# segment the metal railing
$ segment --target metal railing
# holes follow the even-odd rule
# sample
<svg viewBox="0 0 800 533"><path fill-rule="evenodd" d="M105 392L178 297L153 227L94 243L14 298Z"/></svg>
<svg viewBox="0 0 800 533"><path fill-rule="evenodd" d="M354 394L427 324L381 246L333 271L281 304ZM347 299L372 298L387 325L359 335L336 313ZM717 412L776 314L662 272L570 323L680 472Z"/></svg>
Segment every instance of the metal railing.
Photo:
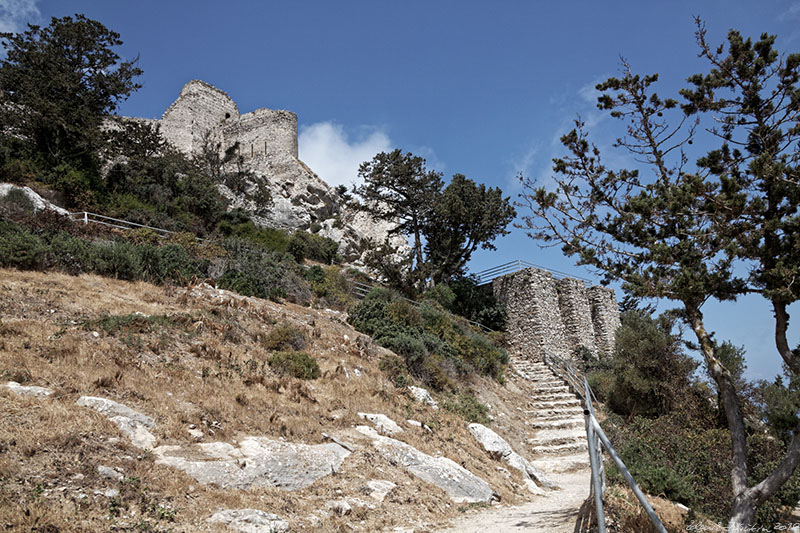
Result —
<svg viewBox="0 0 800 533"><path fill-rule="evenodd" d="M551 269L523 260L518 259L513 261L474 273L473 275L479 285L483 285L499 277L509 274L515 273L527 268L535 268L549 272L557 279L568 278L578 279L589 283L591 280L556 270Z"/></svg>
<svg viewBox="0 0 800 533"><path fill-rule="evenodd" d="M161 236L166 236L178 233L174 231L168 230L134 222L115 218L90 212L74 212L67 215L74 222L81 222L85 224L94 223L117 229L128 230L133 230L142 228L150 230L155 232ZM203 239L195 236L198 241L207 242L207 239Z"/></svg>
<svg viewBox="0 0 800 533"><path fill-rule="evenodd" d="M572 363L552 354L546 354L544 360L554 373L563 379L568 385L583 401L588 447L591 469L591 494L593 498L597 519L597 533L606 533L606 528L603 501L603 497L606 487L606 480L602 454L603 450L607 453L623 476L644 509L654 527L661 533L667 532L651 505L609 440L595 416L594 405L599 404L586 378L580 370Z"/></svg>

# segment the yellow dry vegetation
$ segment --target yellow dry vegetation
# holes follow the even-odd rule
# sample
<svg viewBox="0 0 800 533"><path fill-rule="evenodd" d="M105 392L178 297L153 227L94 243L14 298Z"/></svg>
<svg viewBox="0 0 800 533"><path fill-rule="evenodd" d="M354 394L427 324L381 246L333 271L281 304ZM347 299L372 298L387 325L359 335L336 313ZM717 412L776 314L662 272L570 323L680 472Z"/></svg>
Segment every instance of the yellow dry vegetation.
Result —
<svg viewBox="0 0 800 533"><path fill-rule="evenodd" d="M360 411L385 414L406 428L399 438L428 454L448 456L488 482L506 504L530 498L516 472L508 476L476 443L459 416L415 402L405 390L394 387L377 365L388 352L347 326L344 313L241 297L205 286L165 287L98 277L0 270L0 383L12 381L54 389L50 398L25 397L0 389L0 529L52 532L84 531L217 531L206 519L219 509L257 508L288 519L293 531L388 531L405 524L435 530L460 511L441 490L423 482L378 455L367 442L354 440L352 427L366 423L355 414ZM355 451L336 473L294 493L272 488L228 489L201 485L183 472L156 463L153 454L131 446L113 423L94 411L75 405L81 395L101 396L118 401L153 417L158 444L187 444L194 441L187 429L201 429L204 442L235 442L249 435L312 444L327 442L323 433L354 443ZM504 386L478 377L468 384L490 405L496 429L524 454L526 384L510 376ZM316 380L301 380L277 375L266 362L270 354L264 342L274 328L289 326L305 332L305 352L317 359L322 375ZM349 497L371 502L376 508L354 507L352 514L315 520L313 514L326 508L326 502ZM373 501L360 490L371 479L388 479L399 485L382 503ZM98 475L98 464L118 469L125 477L119 482ZM432 434L404 423L411 417L432 427ZM120 492L114 497L104 495L111 488Z"/></svg>

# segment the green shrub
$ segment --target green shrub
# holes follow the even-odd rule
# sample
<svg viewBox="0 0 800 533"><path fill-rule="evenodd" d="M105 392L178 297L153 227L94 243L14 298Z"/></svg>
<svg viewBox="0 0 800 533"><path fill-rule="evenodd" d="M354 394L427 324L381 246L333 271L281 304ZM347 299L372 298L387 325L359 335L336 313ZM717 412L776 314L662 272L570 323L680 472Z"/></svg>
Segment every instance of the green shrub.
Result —
<svg viewBox="0 0 800 533"><path fill-rule="evenodd" d="M423 298L425 300L429 300L437 303L447 310L452 309L455 299L455 293L445 284L439 283L424 293Z"/></svg>
<svg viewBox="0 0 800 533"><path fill-rule="evenodd" d="M93 271L98 274L125 280L131 280L142 279L144 271L139 251L134 245L124 242L115 242L110 244L95 245L91 247L89 260Z"/></svg>
<svg viewBox="0 0 800 533"><path fill-rule="evenodd" d="M469 392L460 392L447 398L443 404L443 408L451 412L458 414L468 422L475 423L486 424L490 422L488 415L488 408L477 399L474 394Z"/></svg>
<svg viewBox="0 0 800 533"><path fill-rule="evenodd" d="M328 238L301 230L297 230L292 236L288 244L288 251L295 259L299 263L303 262L305 258L307 258L328 264L332 264L338 261L338 243Z"/></svg>
<svg viewBox="0 0 800 533"><path fill-rule="evenodd" d="M297 283L297 279L290 276L294 268L281 255L251 247L246 243L240 240L230 240L225 242L225 247L230 255L226 265L226 271L217 281L217 285L222 288L232 290L244 295L276 300L287 296L287 289L294 287Z"/></svg>
<svg viewBox="0 0 800 533"><path fill-rule="evenodd" d="M503 368L508 363L508 355L506 351L498 347L489 339L473 331L465 321L446 312L435 303L425 302L418 307L390 292L383 289L373 289L362 301L351 309L348 320L356 329L373 337L377 343L402 356L409 371L437 391L452 387L451 375L457 372L466 373L475 372L491 376L498 380L502 379Z"/></svg>
<svg viewBox="0 0 800 533"><path fill-rule="evenodd" d="M0 202L10 205L28 212L34 211L34 204L22 188L12 187L4 196L0 197Z"/></svg>
<svg viewBox="0 0 800 533"><path fill-rule="evenodd" d="M410 383L410 378L408 374L404 360L401 358L393 355L383 356L379 362L379 367L398 388L406 388Z"/></svg>
<svg viewBox="0 0 800 533"><path fill-rule="evenodd" d="M268 350L286 350L290 349L296 351L304 348L306 344L306 335L304 331L294 326L286 324L279 324L270 331L263 342L264 348Z"/></svg>
<svg viewBox="0 0 800 533"><path fill-rule="evenodd" d="M340 268L334 266L323 268L315 265L305 270L304 275L305 279L309 282L313 291L319 302L327 307L337 309L345 309L353 302L352 289L351 284Z"/></svg>
<svg viewBox="0 0 800 533"><path fill-rule="evenodd" d="M12 223L0 222L0 265L20 269L34 269L42 267L46 258L47 246L38 236Z"/></svg>
<svg viewBox="0 0 800 533"><path fill-rule="evenodd" d="M271 355L268 360L269 366L281 374L288 375L301 379L317 379L321 374L316 359L303 352L293 352L277 352Z"/></svg>
<svg viewBox="0 0 800 533"><path fill-rule="evenodd" d="M91 251L92 246L83 239L70 235L64 232L59 232L50 238L50 247L49 252L50 258L49 263L54 267L73 275L77 275L92 270L90 258L92 254Z"/></svg>

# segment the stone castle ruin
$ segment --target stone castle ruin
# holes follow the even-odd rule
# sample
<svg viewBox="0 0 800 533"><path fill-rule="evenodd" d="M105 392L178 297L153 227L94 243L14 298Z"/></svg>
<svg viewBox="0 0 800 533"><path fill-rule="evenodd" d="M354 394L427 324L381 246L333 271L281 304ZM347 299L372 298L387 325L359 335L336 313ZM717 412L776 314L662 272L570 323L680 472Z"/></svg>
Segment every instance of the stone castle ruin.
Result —
<svg viewBox="0 0 800 533"><path fill-rule="evenodd" d="M203 81L193 80L184 85L177 99L169 106L160 119L131 119L158 125L164 138L175 147L189 156L199 156L207 147L217 148L221 158L226 149L237 144L243 167L253 173L255 181L247 185L254 191L258 185L267 186L273 203L265 208L244 195L237 194L219 183L220 192L229 200L231 208L241 208L248 212L258 225L293 230L311 230L340 243L340 254L348 261L358 260L367 240L382 244L392 226L390 222L373 219L366 214L349 209L340 195L298 158L298 121L295 112L262 108L241 115L236 103L223 91ZM389 242L402 249L408 246L402 237L394 236Z"/></svg>
<svg viewBox="0 0 800 533"><path fill-rule="evenodd" d="M508 316L506 335L512 353L524 359L541 361L545 354L553 354L563 358L573 358L577 350L585 349L595 356L612 353L614 347L616 331L620 324L619 313L614 291L606 287L596 286L587 287L584 281L571 278L556 279L551 272L534 268L528 268L497 278L493 281L492 289L496 297L506 305Z"/></svg>

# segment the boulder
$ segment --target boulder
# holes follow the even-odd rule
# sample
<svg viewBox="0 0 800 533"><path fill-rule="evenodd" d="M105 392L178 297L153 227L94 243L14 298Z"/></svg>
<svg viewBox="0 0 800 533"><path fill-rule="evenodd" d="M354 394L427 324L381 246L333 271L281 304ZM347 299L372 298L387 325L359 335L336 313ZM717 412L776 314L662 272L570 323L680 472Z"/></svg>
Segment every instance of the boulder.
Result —
<svg viewBox="0 0 800 533"><path fill-rule="evenodd" d="M528 488L533 494L543 494L542 487L549 489L554 489L558 487L545 477L543 473L529 461L514 451L505 440L492 430L478 423L473 423L468 426L469 431L493 459L503 461L513 468L521 472Z"/></svg>
<svg viewBox="0 0 800 533"><path fill-rule="evenodd" d="M415 386L409 386L408 388L410 392L415 399L420 402L431 406L434 410L438 409L438 405L429 392L429 391L423 388Z"/></svg>
<svg viewBox="0 0 800 533"><path fill-rule="evenodd" d="M371 480L360 490L372 498L380 502L382 502L389 493L396 488L396 484L390 481L384 480Z"/></svg>
<svg viewBox="0 0 800 533"><path fill-rule="evenodd" d="M454 503L469 503L490 502L497 497L488 484L483 480L448 458L430 456L401 441L380 435L372 428L367 426L357 426L357 430L371 439L376 450L388 460L401 466L413 475L444 490Z"/></svg>
<svg viewBox="0 0 800 533"><path fill-rule="evenodd" d="M126 435L134 446L145 449L152 449L156 443L156 437L148 430L156 425L152 418L125 405L103 397L82 396L76 401L77 405L94 409L104 415L118 427L122 433Z"/></svg>
<svg viewBox="0 0 800 533"><path fill-rule="evenodd" d="M289 526L288 522L277 515L254 509L236 509L219 511L206 520L209 522L224 524L230 528L243 533L276 533L289 531Z"/></svg>
<svg viewBox="0 0 800 533"><path fill-rule="evenodd" d="M161 446L154 449L156 462L178 468L204 484L215 484L221 487L245 489L258 486L274 487L290 491L306 488L319 479L336 472L350 452L336 443L313 445L287 443L263 437L248 437L240 441L238 447L222 442L196 444L185 446Z"/></svg>
<svg viewBox="0 0 800 533"><path fill-rule="evenodd" d="M10 381L0 386L18 395L27 396L31 396L41 398L52 395L53 391L48 388L37 386L24 386L14 381Z"/></svg>
<svg viewBox="0 0 800 533"><path fill-rule="evenodd" d="M373 423L376 427L379 433L386 435L394 435L403 431L401 427L388 417L382 414L363 413L359 412L358 416Z"/></svg>

